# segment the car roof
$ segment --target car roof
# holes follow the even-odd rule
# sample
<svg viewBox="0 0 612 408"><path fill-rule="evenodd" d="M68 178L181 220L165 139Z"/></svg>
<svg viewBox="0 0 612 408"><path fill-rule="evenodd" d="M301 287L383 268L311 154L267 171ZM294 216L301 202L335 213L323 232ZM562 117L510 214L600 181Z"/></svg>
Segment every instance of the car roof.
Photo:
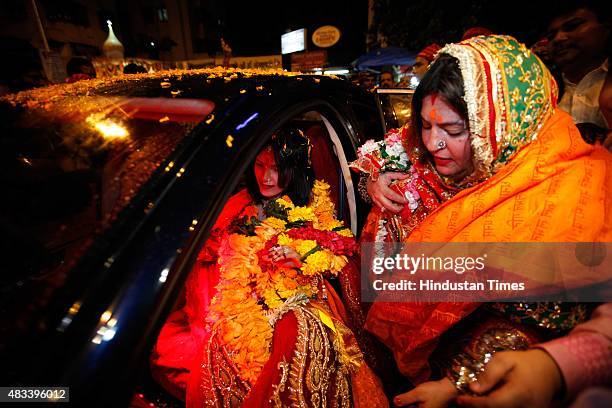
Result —
<svg viewBox="0 0 612 408"><path fill-rule="evenodd" d="M42 108L48 111L59 105L64 105L70 99L92 96L121 97L164 97L173 98L196 97L208 97L206 89L212 87L224 97L234 94L235 89L250 85L257 86L288 84L312 84L349 89L346 82L334 76L308 75L276 69L238 69L217 67L191 70L171 70L142 74L123 75L109 78L95 78L67 84L58 84L3 96L0 100L13 106L19 106L30 109Z"/></svg>

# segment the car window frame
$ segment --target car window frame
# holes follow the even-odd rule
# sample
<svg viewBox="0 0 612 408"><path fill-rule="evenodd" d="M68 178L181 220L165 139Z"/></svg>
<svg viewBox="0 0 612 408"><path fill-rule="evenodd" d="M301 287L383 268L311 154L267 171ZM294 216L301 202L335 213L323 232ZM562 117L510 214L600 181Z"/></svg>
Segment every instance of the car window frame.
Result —
<svg viewBox="0 0 612 408"><path fill-rule="evenodd" d="M396 95L410 95L410 103L412 106L412 99L416 90L404 88L383 88L385 89L378 88L375 93L376 103L384 129L384 135L391 129L400 127L395 111L394 107L389 105L387 101L380 97L382 95L387 95L391 96ZM393 114L393 119L389 118L387 117Z"/></svg>

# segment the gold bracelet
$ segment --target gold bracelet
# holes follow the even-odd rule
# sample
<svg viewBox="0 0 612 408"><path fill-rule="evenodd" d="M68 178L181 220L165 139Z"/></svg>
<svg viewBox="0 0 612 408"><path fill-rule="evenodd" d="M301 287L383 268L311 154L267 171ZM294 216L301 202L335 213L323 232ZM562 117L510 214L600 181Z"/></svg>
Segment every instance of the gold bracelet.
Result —
<svg viewBox="0 0 612 408"><path fill-rule="evenodd" d="M483 357L482 361L475 360L464 354L460 354L453 359L453 364L447 371L447 376L460 393L471 393L469 386L472 383L477 381L477 376L484 371L486 363L490 360L492 355L490 353L486 353Z"/></svg>

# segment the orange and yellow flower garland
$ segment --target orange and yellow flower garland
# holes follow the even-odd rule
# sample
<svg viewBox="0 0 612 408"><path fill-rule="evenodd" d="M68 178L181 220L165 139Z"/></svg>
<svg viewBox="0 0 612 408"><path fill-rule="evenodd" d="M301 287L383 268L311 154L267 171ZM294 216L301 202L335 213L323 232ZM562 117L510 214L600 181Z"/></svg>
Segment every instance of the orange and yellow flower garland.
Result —
<svg viewBox="0 0 612 408"><path fill-rule="evenodd" d="M254 384L270 354L270 347L274 328L275 314L288 300L312 298L318 291L318 285L324 272L337 275L347 263L346 254L352 253L356 247L351 231L335 218L335 208L329 197L329 184L315 180L311 204L305 207L295 206L287 196L273 201L275 209L281 209L282 216L270 216L262 221L247 217L254 227L254 233L250 235L243 233L231 233L223 241L219 250L220 280L207 320L219 334L220 341L225 345L244 380ZM291 247L300 255L302 262L299 267L290 267L267 262L257 254L267 249L271 243ZM253 205L244 212L249 215L257 214ZM314 239L301 239L301 235L309 237L321 237L318 242ZM325 239L328 247L322 246Z"/></svg>

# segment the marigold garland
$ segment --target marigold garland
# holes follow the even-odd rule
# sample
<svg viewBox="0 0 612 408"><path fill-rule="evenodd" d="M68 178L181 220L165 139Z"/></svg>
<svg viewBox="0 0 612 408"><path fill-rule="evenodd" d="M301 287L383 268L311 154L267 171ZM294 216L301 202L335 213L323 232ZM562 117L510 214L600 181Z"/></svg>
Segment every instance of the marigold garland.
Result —
<svg viewBox="0 0 612 408"><path fill-rule="evenodd" d="M219 250L220 280L217 286L217 294L213 299L207 321L219 333L220 339L227 348L243 379L254 384L269 357L274 325L281 310L287 310L286 303L294 299L312 298L317 294L321 277L325 274L337 275L347 263L347 255L352 255L358 248L350 230L335 218L335 208L329 197L329 184L317 180L314 185L311 204L306 207L295 206L288 197L284 196L267 204L264 209L268 217L260 222L253 214L258 214L257 207L249 206L233 224ZM300 255L302 261L293 266L275 264L265 256L273 245L289 246Z"/></svg>

